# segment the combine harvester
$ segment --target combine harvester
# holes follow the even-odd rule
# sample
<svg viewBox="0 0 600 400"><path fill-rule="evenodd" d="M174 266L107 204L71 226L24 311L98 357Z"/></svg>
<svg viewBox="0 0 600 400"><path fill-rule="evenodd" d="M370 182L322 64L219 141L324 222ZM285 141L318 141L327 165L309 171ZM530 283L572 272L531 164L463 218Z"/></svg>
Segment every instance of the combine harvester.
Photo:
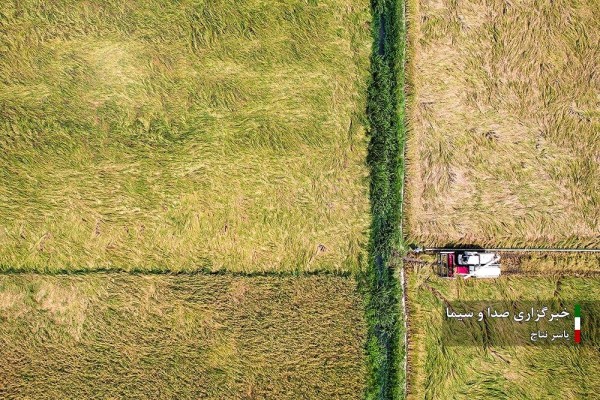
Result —
<svg viewBox="0 0 600 400"><path fill-rule="evenodd" d="M497 253L473 251L442 251L438 253L438 275L444 277L452 278L459 277L466 279L471 277L480 278L495 278L499 277L501 273L500 262L500 257Z"/></svg>
<svg viewBox="0 0 600 400"><path fill-rule="evenodd" d="M417 247L410 251L415 254L426 253L432 253L437 255L436 270L438 276L448 278L462 278L466 279L471 277L480 278L497 278L501 275L500 256L498 253L490 250L478 249L423 248Z"/></svg>
<svg viewBox="0 0 600 400"><path fill-rule="evenodd" d="M589 254L596 253L600 253L600 249L581 249L547 248L508 248L486 249L479 248L471 249L433 248L427 248L416 247L410 252L415 253L437 254L437 274L442 277L453 278L461 277L466 279L471 277L480 278L498 278L501 274L500 258L500 253L530 253L534 252L539 253L585 253Z"/></svg>

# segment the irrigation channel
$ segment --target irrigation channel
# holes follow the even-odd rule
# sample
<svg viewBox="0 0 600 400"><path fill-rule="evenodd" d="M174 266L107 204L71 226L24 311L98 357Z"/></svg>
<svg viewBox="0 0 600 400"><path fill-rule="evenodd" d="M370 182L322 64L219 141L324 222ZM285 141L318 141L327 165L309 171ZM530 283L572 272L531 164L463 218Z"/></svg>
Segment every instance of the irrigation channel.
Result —
<svg viewBox="0 0 600 400"><path fill-rule="evenodd" d="M371 4L372 10L372 28L373 42L370 67L371 77L367 95L367 107L369 144L367 158L370 175L371 224L369 246L369 260L362 286L365 294L368 330L367 349L369 369L365 396L366 400L390 400L404 397L405 370L402 365L405 352L402 338L404 334L403 314L401 306L402 290L398 277L401 268L393 254L402 247L401 220L401 199L403 170L404 116L404 16L402 0L373 0Z"/></svg>

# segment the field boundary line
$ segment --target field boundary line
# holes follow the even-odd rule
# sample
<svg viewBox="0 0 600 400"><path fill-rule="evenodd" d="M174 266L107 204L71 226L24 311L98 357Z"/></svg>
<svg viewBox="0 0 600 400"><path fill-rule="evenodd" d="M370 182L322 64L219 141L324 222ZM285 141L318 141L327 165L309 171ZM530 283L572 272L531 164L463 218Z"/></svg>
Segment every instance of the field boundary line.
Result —
<svg viewBox="0 0 600 400"><path fill-rule="evenodd" d="M97 275L123 275L158 276L162 275L169 276L184 276L188 275L217 276L224 275L244 277L280 277L285 278L292 277L327 276L345 278L356 278L357 273L346 271L316 270L312 271L275 271L251 272L224 270L217 270L201 269L189 271L153 270L146 270L138 269L130 270L111 268L68 270L43 271L20 269L9 269L0 270L0 276L21 275L54 276L74 276Z"/></svg>

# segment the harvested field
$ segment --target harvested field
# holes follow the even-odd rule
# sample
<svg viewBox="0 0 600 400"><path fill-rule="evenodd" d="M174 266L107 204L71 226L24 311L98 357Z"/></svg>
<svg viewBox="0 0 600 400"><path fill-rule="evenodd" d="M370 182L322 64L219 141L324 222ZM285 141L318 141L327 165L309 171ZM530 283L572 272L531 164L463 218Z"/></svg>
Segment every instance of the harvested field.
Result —
<svg viewBox="0 0 600 400"><path fill-rule="evenodd" d="M277 278L265 277L234 277L227 275L140 276L121 274L89 274L85 276L45 276L21 274L0 276L0 397L4 399L124 398L297 399L360 399L365 389L366 361L364 346L366 328L362 303L352 279L333 277Z"/></svg>
<svg viewBox="0 0 600 400"><path fill-rule="evenodd" d="M406 203L405 212L406 233L411 241L429 245L470 244L503 247L567 247L600 248L600 18L600 4L597 0L540 2L532 0L520 0L515 2L468 0L459 2L451 1L412 0L409 4L409 82Z"/></svg>
<svg viewBox="0 0 600 400"><path fill-rule="evenodd" d="M368 238L369 210L365 128L366 91L371 40L369 2L349 0L299 1L224 0L167 2L155 0L86 2L25 0L0 3L0 269L50 272L95 270L160 271L225 270L251 272L274 271L319 271L354 272L360 269Z"/></svg>
<svg viewBox="0 0 600 400"><path fill-rule="evenodd" d="M600 378L597 373L597 368L600 363L598 348L587 346L562 345L539 347L533 345L505 346L445 346L442 339L442 308L450 301L484 300L489 301L497 300L518 306L528 300L578 301L598 301L600 297L600 278L562 278L550 277L542 278L504 277L494 280L455 280L443 279L432 276L428 270L408 264L407 289L409 313L409 372L408 377L409 399L531 399L552 398L575 399L593 398L600 390ZM501 332L501 338L509 342L514 331Z"/></svg>

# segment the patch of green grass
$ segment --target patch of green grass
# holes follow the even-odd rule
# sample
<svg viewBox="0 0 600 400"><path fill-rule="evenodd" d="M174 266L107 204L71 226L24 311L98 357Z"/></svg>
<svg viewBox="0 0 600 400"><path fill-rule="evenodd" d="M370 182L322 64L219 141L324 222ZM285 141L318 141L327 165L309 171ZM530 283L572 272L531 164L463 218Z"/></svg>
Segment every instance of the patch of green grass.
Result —
<svg viewBox="0 0 600 400"><path fill-rule="evenodd" d="M600 390L600 380L596 371L600 361L600 354L596 346L571 346L555 345L540 347L532 345L480 346L450 346L445 344L442 335L442 311L446 301L500 301L518 306L522 301L533 300L572 302L597 301L600 297L600 280L595 278L542 278L504 277L494 280L453 280L434 277L424 269L408 274L408 298L410 321L409 338L409 399L470 399L475 398L514 399L570 398L575 399L593 398ZM499 342L509 343L516 331L497 331Z"/></svg>
<svg viewBox="0 0 600 400"><path fill-rule="evenodd" d="M400 211L402 176L403 172L402 155L404 133L403 106L403 63L404 35L402 2L394 0L384 0L372 2L374 23L372 28L374 40L371 61L371 80L368 92L367 113L369 120L368 134L370 139L367 160L370 168L371 232L369 247L369 264L363 283L366 301L368 328L369 378L366 399L398 399L402 394L404 379L401 363L403 352L400 300L401 290L398 279L394 252L399 250L401 245L401 232Z"/></svg>
<svg viewBox="0 0 600 400"><path fill-rule="evenodd" d="M4 270L57 271L105 269L189 271L199 269L254 272L269 271L331 271L358 272L368 237L369 213L364 121L370 45L369 2L351 0L293 1L108 1L98 2L26 0L1 2L0 14L0 265Z"/></svg>
<svg viewBox="0 0 600 400"><path fill-rule="evenodd" d="M42 398L182 398L243 399L267 398L280 399L360 399L365 388L366 363L363 345L366 329L362 304L353 279L337 277L235 277L231 275L161 275L97 274L54 276L20 274L0 277L0 395L3 399Z"/></svg>

